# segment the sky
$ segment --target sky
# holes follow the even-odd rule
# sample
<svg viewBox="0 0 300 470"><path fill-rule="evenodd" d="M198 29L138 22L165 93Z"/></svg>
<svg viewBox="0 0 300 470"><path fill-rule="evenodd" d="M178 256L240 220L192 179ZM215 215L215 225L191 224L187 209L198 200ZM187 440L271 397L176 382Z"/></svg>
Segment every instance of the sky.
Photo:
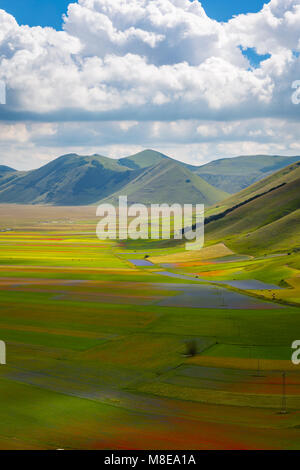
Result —
<svg viewBox="0 0 300 470"><path fill-rule="evenodd" d="M82 0L75 2L60 0L0 0L0 84L6 85L6 104L0 104L0 163L20 169L36 168L60 155L72 152L83 154L98 153L117 158L148 148L153 148L183 161L199 165L211 160L239 155L262 154L300 155L299 129L300 97L300 0L243 1L195 0Z"/></svg>

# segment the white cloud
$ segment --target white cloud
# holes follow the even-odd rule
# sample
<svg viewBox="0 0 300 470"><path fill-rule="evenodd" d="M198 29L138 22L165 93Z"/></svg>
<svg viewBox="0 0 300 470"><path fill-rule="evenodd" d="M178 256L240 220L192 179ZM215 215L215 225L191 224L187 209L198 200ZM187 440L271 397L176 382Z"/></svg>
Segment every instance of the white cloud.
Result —
<svg viewBox="0 0 300 470"><path fill-rule="evenodd" d="M65 32L57 32L50 28L31 28L18 25L11 16L1 10L0 21L2 31L0 47L2 54L0 74L6 81L13 97L11 107L16 110L40 113L62 112L67 109L86 112L99 113L103 119L113 111L125 114L137 109L145 120L150 116L158 120L163 109L165 114L170 114L177 103L179 117L187 117L190 106L194 117L201 106L201 116L231 108L247 112L248 105L254 100L259 113L265 112L265 108L276 95L276 79L287 74L287 70L292 68L297 60L292 53L292 49L297 49L299 40L300 9L295 5L296 1L288 2L290 10L278 10L277 0L273 1L258 14L242 15L223 25L207 17L199 2L186 0L122 0L115 2L104 0L79 0L78 4L70 4L65 21ZM257 48L260 53L270 52L274 55L258 70L249 69L249 64L238 46Z"/></svg>
<svg viewBox="0 0 300 470"><path fill-rule="evenodd" d="M0 107L0 118L4 122L9 119L53 122L38 135L26 126L2 124L1 136L9 136L16 132L16 141L35 145L50 145L57 148L70 147L72 138L75 145L92 147L98 137L98 148L109 145L145 146L152 143L172 147L172 143L198 145L207 145L206 150L213 153L218 143L224 151L229 148L227 142L243 142L247 149L261 146L280 145L287 151L297 148L297 134L278 132L279 123L283 123L286 131L288 121L299 122L300 108L291 103L292 83L300 77L300 0L271 0L259 13L237 16L227 23L220 23L208 17L198 0L81 0L70 4L64 22L64 31L58 32L51 28L19 26L12 16L0 9L0 78L6 81L8 104ZM257 68L252 68L240 48L255 48L257 53L272 55ZM62 124L72 120L81 124Z"/></svg>
<svg viewBox="0 0 300 470"><path fill-rule="evenodd" d="M19 169L28 169L39 166L62 154L71 153L76 153L84 155L97 153L115 158L120 158L150 147L186 162L194 164L201 164L213 159L244 154L248 155L260 153L267 154L300 155L299 134L299 123L275 119L256 119L227 122L223 121L218 122L210 121L204 123L197 120L181 120L170 122L137 122L129 121L82 123L29 123L3 124L0 128L0 164L12 165Z"/></svg>

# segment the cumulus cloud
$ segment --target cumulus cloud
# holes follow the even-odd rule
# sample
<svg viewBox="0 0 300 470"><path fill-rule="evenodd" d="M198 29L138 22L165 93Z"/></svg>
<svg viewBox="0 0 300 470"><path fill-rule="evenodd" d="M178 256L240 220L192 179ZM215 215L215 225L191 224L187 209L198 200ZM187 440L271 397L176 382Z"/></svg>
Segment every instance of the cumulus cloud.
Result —
<svg viewBox="0 0 300 470"><path fill-rule="evenodd" d="M197 117L201 118L216 116L223 111L246 114L268 114L283 93L281 79L290 88L291 80L300 74L298 57L293 53L299 49L300 0L273 0L257 14L240 15L224 25L209 18L198 1L176 0L80 0L69 5L64 21L64 32L58 32L50 28L31 28L18 25L13 17L1 10L0 15L0 75L7 83L10 94L12 111L56 115L72 109L78 118L81 112L103 119L121 116L132 118L132 113L136 111L141 119L168 119L177 107L177 118ZM252 69L239 47L253 47L261 54L270 53L272 57L263 63L259 69Z"/></svg>
<svg viewBox="0 0 300 470"><path fill-rule="evenodd" d="M12 16L0 9L0 78L7 83L7 106L0 106L0 120L31 120L58 123L74 121L99 121L103 129L114 129L113 139L133 146L132 135L140 142L146 137L146 128L157 142L167 142L180 137L184 140L210 142L215 139L255 141L275 142L276 132L260 135L273 117L273 126L278 130L276 122L299 121L299 108L291 103L292 82L300 79L300 0L270 0L259 13L238 16L226 23L220 23L207 16L200 2L187 0L81 0L70 4L64 19L63 32L49 28L20 26ZM253 47L258 54L271 56L254 68L242 51ZM72 127L60 124L54 134L44 138L68 141ZM88 138L93 124L79 125L79 135L74 135L74 140ZM268 120L258 130L254 122Z"/></svg>

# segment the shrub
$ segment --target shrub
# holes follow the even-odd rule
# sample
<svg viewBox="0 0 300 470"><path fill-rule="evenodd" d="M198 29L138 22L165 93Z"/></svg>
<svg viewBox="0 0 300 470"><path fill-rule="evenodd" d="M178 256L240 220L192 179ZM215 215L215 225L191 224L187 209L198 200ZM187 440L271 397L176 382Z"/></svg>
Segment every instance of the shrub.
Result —
<svg viewBox="0 0 300 470"><path fill-rule="evenodd" d="M193 357L197 355L197 342L195 340L191 340L186 342L186 355L190 357Z"/></svg>

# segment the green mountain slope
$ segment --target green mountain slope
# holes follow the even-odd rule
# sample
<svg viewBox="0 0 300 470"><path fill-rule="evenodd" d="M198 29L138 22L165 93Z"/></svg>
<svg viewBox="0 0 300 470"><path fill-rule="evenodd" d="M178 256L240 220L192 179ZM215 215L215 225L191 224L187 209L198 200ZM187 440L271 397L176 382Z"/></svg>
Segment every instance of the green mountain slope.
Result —
<svg viewBox="0 0 300 470"><path fill-rule="evenodd" d="M127 195L129 203L142 203L146 204L153 203L187 203L196 203L203 204L210 206L225 198L228 194L211 186L197 175L193 173L187 168L179 163L171 159L164 159L158 164L146 169L127 185L106 200L110 202L117 203L119 195Z"/></svg>
<svg viewBox="0 0 300 470"><path fill-rule="evenodd" d="M269 156L267 155L255 155L251 156L243 156L217 160L197 168L194 171L200 176L212 185L229 193L233 194L245 188L275 172L289 165L298 161L300 157Z"/></svg>
<svg viewBox="0 0 300 470"><path fill-rule="evenodd" d="M202 202L208 205L212 205L229 195L213 187L189 170L187 165L178 162L158 152L147 150L130 157L119 160L114 160L100 155L86 156L79 156L75 154L65 155L36 170L25 172L4 172L2 179L0 174L0 203L44 204L63 205L83 205L94 204L113 195L124 194L128 194L130 201L147 203L158 202L171 202L176 201L186 203Z"/></svg>
<svg viewBox="0 0 300 470"><path fill-rule="evenodd" d="M17 177L19 172L18 173L15 169L2 165L0 165L0 191L2 186L10 181L11 181Z"/></svg>
<svg viewBox="0 0 300 470"><path fill-rule="evenodd" d="M159 152L152 150L148 149L140 152L131 156L122 158L118 160L119 164L127 167L133 169L142 169L150 167L158 164L166 160L172 160L171 158Z"/></svg>
<svg viewBox="0 0 300 470"><path fill-rule="evenodd" d="M243 191L223 201L221 207L215 207L210 211L206 220L206 240L221 240L236 251L254 253L261 253L295 249L300 247L300 161L257 183Z"/></svg>
<svg viewBox="0 0 300 470"><path fill-rule="evenodd" d="M95 204L99 201L111 197L115 199L118 194L128 194L131 201L149 203L182 201L186 203L204 202L208 207L222 200L232 193L233 188L248 187L252 180L260 180L275 169L280 168L288 162L298 160L298 157L254 156L219 160L200 167L195 167L175 160L159 152L151 150L145 150L134 155L118 160L111 159L100 155L80 156L73 154L65 155L36 170L24 172L19 172L4 166L0 166L0 203L46 204L61 205L78 205ZM249 188L238 197L247 197L253 189ZM226 205L234 204L234 200L228 199ZM220 211L225 207L222 202L222 207L213 209ZM262 187L257 186L257 192ZM228 188L228 192L221 189Z"/></svg>
<svg viewBox="0 0 300 470"><path fill-rule="evenodd" d="M0 185L0 202L11 203L69 205L78 205L91 204L109 194L126 183L136 176L136 172L117 163L117 161L98 155L83 157L73 154L60 157L39 169L29 172L17 173L16 177L10 181Z"/></svg>

